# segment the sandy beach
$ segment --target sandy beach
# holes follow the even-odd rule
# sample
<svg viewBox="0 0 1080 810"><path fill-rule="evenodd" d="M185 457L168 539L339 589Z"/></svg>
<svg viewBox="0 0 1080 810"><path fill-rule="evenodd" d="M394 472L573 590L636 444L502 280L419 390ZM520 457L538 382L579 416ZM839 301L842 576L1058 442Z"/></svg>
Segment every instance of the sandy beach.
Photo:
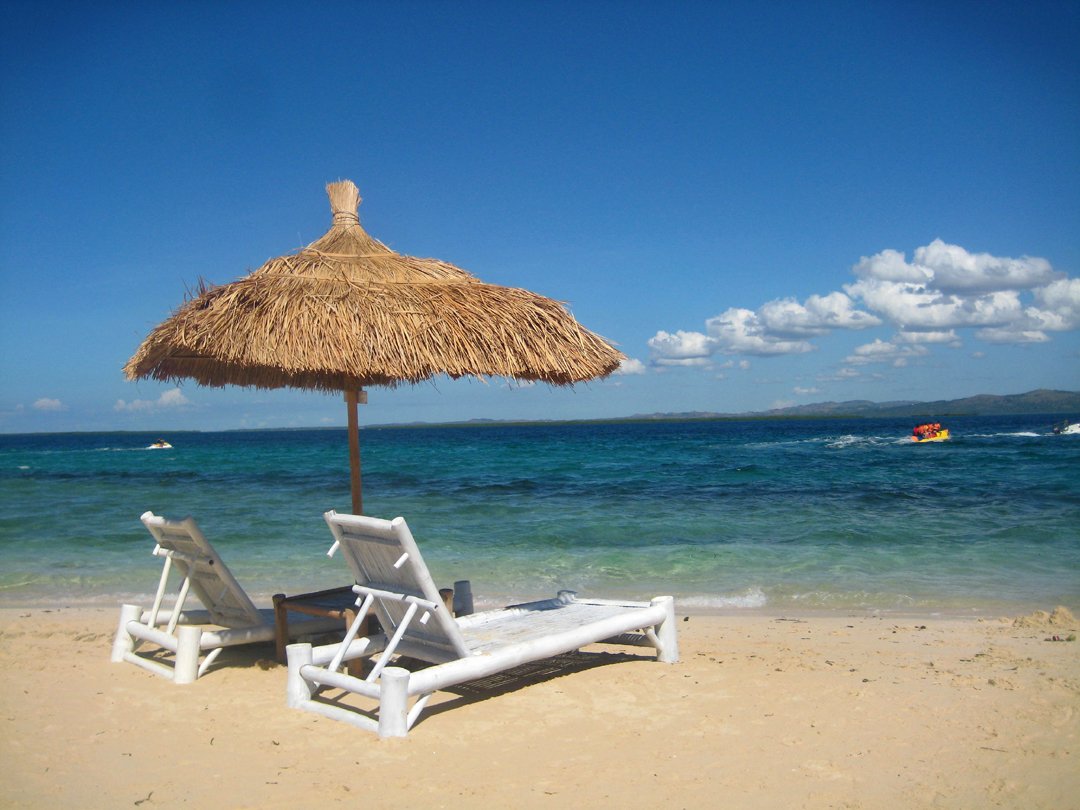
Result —
<svg viewBox="0 0 1080 810"><path fill-rule="evenodd" d="M877 616L679 615L681 663L660 665L633 648L592 647L499 685L442 695L405 740L384 741L351 727L285 707L285 673L268 646L230 652L197 684L179 687L136 667L108 662L116 611L105 609L8 609L0 610L4 777L0 805L16 808L79 806L88 808L206 806L241 808L341 806L482 807L787 807L814 808L946 807L1080 808L1080 642L1066 641L1080 626L1067 610L988 620Z"/></svg>

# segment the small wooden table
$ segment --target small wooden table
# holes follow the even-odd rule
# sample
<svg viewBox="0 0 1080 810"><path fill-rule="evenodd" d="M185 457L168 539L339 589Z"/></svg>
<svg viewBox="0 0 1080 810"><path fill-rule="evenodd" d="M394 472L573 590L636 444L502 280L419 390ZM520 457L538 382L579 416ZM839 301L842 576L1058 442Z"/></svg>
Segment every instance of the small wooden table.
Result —
<svg viewBox="0 0 1080 810"><path fill-rule="evenodd" d="M356 595L352 590L352 585L321 591L290 596L281 593L273 595L273 603L275 615L275 630L276 656L279 663L286 664L286 646L289 640L288 612L293 612L318 617L336 618L342 620L345 628L349 627L356 615Z"/></svg>
<svg viewBox="0 0 1080 810"><path fill-rule="evenodd" d="M288 613L293 612L312 616L341 619L346 630L357 616L357 598L350 585L337 588L291 596L280 593L274 595L276 657L279 663L287 664L286 647L289 641ZM446 588L439 589L440 596L451 615L466 615L473 612L471 586L468 580L455 582L456 589ZM364 636L379 629L376 617L369 614L359 635Z"/></svg>

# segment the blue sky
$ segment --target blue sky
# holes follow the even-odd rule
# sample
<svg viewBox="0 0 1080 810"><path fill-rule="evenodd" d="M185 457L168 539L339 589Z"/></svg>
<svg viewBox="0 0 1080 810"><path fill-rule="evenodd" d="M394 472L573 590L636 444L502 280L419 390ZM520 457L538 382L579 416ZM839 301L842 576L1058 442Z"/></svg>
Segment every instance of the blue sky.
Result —
<svg viewBox="0 0 1080 810"><path fill-rule="evenodd" d="M458 381L374 391L360 418L367 423L484 418L583 418L674 411L740 412L824 400L926 400L1047 388L1080 390L1080 5L1065 2L489 3L7 3L1 9L0 155L0 432L343 425L346 411L337 395L126 382L120 369L150 329L177 307L201 278L223 284L320 237L330 225L324 184L347 177L360 186L364 228L399 252L448 260L492 283L524 287L566 302L583 324L618 344L630 359L621 374L572 389Z"/></svg>

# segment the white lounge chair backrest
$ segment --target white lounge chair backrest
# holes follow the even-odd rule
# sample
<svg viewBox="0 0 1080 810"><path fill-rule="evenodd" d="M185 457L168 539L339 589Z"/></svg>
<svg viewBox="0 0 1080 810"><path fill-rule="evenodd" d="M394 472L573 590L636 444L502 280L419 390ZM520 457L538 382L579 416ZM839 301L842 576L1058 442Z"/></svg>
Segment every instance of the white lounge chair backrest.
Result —
<svg viewBox="0 0 1080 810"><path fill-rule="evenodd" d="M189 582L189 586L206 609L214 623L226 627L239 627L263 624L265 620L191 517L178 521L167 520L148 511L141 516L141 520L158 544L155 554L166 557ZM155 605L159 605L165 583L164 575ZM174 608L178 611L183 607L179 602Z"/></svg>
<svg viewBox="0 0 1080 810"><path fill-rule="evenodd" d="M428 661L439 662L465 657L470 654L460 629L445 606L405 520L399 516L392 521L329 511L324 516L335 539L335 546L330 550L340 549L363 595L371 594L375 612L387 636L400 635L402 650Z"/></svg>

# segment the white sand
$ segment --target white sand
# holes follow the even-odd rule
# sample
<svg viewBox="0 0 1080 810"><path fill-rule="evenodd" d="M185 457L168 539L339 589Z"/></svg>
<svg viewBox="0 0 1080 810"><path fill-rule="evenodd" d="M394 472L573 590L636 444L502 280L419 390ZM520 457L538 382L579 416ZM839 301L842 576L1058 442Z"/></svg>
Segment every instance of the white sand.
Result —
<svg viewBox="0 0 1080 810"><path fill-rule="evenodd" d="M490 807L985 808L1080 808L1080 642L1052 642L1080 629L1069 613L995 621L852 617L694 616L679 624L683 661L675 667L598 652L620 648L590 647L568 669L497 694L446 695L404 739L390 741L284 706L285 669L269 662L270 647L226 652L203 680L182 688L133 666L108 662L116 612L99 609L50 611L0 609L1 807L198 807Z"/></svg>

